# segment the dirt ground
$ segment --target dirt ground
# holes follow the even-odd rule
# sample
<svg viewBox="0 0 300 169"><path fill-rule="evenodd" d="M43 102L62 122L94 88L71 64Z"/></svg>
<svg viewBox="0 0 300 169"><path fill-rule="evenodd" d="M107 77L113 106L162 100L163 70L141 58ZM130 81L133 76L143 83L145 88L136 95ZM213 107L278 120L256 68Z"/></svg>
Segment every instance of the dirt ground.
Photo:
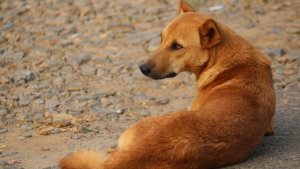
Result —
<svg viewBox="0 0 300 169"><path fill-rule="evenodd" d="M100 151L115 147L118 137L129 127L148 116L188 109L194 98L196 87L194 75L183 73L174 78L156 81L145 77L140 73L138 66L158 47L160 40L159 34L163 29L177 14L177 0L132 1L128 0L50 0L5 0L0 2L0 168L13 169L25 168L30 169L57 168L58 160L80 149L96 149ZM210 1L190 0L197 10L230 27L263 52L271 57L275 88L277 92L277 108L275 118L275 135L264 138L260 146L242 163L224 168L300 168L300 108L300 0L279 1L275 0L214 0ZM223 5L223 9L210 12L209 7ZM10 166L7 163L13 160L20 160Z"/></svg>

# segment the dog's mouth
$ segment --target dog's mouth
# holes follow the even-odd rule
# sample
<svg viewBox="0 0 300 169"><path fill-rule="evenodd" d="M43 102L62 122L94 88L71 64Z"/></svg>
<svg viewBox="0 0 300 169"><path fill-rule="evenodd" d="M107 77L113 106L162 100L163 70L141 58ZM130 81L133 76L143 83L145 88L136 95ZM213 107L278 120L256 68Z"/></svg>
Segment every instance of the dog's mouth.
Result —
<svg viewBox="0 0 300 169"><path fill-rule="evenodd" d="M176 76L178 75L174 72L173 72L169 74L164 78L171 78Z"/></svg>
<svg viewBox="0 0 300 169"><path fill-rule="evenodd" d="M166 76L165 77L153 75L146 75L149 77L155 80L159 80L167 78L172 78L178 75L174 72L173 72L171 73L170 73Z"/></svg>

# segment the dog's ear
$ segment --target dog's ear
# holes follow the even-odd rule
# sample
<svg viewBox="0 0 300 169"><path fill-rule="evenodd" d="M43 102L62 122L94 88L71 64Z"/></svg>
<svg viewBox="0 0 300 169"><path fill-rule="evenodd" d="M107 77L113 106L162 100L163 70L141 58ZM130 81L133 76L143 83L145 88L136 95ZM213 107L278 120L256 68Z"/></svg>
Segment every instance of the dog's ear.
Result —
<svg viewBox="0 0 300 169"><path fill-rule="evenodd" d="M186 12L195 12L195 11L191 5L185 1L183 0L178 0L179 11L179 15Z"/></svg>
<svg viewBox="0 0 300 169"><path fill-rule="evenodd" d="M210 48L214 46L220 42L221 40L221 33L216 22L214 20L210 19L209 19L199 28L200 34L201 46L204 48Z"/></svg>

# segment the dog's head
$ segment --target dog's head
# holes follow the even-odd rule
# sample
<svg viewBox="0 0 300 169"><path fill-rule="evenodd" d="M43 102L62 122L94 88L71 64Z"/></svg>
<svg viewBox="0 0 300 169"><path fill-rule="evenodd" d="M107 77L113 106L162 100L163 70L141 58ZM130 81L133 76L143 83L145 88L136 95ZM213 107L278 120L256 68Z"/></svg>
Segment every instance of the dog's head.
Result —
<svg viewBox="0 0 300 169"><path fill-rule="evenodd" d="M195 12L193 8L189 4L184 1L179 0L179 15L165 28L161 34L161 43L158 49L148 58L146 62L140 65L140 69L144 75L154 79L161 79L166 78L173 77L183 71L187 71L195 73L200 72L209 60L209 50L220 42L221 38L221 34L216 22L207 16Z"/></svg>

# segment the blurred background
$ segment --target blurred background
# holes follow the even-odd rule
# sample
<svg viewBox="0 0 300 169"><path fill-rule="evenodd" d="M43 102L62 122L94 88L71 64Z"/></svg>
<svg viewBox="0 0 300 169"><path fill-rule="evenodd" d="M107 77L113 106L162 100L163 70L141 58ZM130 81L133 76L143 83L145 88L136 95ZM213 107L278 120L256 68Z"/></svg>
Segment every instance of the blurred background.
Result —
<svg viewBox="0 0 300 169"><path fill-rule="evenodd" d="M13 164L22 168L54 168L60 158L80 148L89 148L104 149L114 147L119 136L127 127L150 115L167 113L188 108L194 98L196 86L194 76L185 72L175 78L156 81L143 77L138 67L150 54L158 48L160 41L159 35L167 24L179 14L177 0L61 0L0 0L0 158L0 166L7 166L10 160L20 159L22 164ZM203 13L231 28L272 59L272 66L275 88L278 93L277 110L275 118L275 132L277 136L263 142L258 151L259 159L255 153L248 161L237 168L256 165L258 168L290 164L290 168L299 167L299 138L299 123L300 55L300 0L187 0L198 12ZM282 157L281 152L288 152L286 156ZM289 143L282 147L282 142ZM262 165L261 158L266 161Z"/></svg>

